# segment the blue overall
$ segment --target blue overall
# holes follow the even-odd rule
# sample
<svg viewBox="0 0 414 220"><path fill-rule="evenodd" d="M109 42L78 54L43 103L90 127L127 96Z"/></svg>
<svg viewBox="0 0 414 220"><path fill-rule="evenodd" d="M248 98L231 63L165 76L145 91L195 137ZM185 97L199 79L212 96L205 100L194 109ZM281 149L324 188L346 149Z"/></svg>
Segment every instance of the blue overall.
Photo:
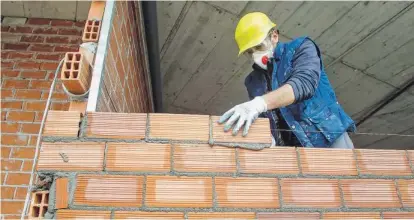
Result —
<svg viewBox="0 0 414 220"><path fill-rule="evenodd" d="M279 42L273 53L274 59L272 59L273 69L271 77L267 77L257 71L253 71L246 79L245 84L251 99L257 96L264 95L269 89L274 90L287 83L292 84L290 79L295 73L293 66L293 59L296 51L303 43L306 39L313 43L316 48L320 64L320 75L319 79L315 84L314 92L308 97L302 98L298 101L288 106L279 109L279 114L286 125L288 129L292 130L294 135L301 146L308 147L330 147L343 133L348 131L352 132L356 129L354 121L347 115L337 101L336 96L325 73L319 49L315 43L309 37L301 37L285 43ZM264 115L269 118L273 136L275 136L275 129L277 129L277 118L276 111L267 111ZM302 80L297 76L295 80ZM294 92L298 89L294 87Z"/></svg>

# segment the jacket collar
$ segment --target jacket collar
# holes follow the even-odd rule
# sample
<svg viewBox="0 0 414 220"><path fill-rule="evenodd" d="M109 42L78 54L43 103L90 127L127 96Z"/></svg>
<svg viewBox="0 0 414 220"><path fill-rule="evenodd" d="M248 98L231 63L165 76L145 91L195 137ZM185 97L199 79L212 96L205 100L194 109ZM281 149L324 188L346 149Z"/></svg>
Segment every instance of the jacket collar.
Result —
<svg viewBox="0 0 414 220"><path fill-rule="evenodd" d="M279 41L277 44L277 45L273 52L273 56L275 59L276 60L281 60L282 55L284 51L285 43Z"/></svg>

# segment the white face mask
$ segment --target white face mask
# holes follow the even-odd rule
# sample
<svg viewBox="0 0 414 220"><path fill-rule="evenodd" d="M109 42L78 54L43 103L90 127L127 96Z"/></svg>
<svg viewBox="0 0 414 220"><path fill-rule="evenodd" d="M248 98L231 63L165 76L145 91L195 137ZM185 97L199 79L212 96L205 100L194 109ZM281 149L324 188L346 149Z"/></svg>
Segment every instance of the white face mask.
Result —
<svg viewBox="0 0 414 220"><path fill-rule="evenodd" d="M273 55L273 47L271 43L270 39L266 39L262 44L261 48L266 48L263 50L258 50L252 53L252 58L256 64L262 68L263 69L267 70L267 63Z"/></svg>

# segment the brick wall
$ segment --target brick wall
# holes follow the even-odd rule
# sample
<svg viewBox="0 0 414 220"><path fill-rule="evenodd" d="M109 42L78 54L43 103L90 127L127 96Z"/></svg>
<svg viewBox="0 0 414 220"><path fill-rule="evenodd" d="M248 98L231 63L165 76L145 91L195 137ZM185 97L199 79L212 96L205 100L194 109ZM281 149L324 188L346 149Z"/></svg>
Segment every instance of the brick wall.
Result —
<svg viewBox="0 0 414 220"><path fill-rule="evenodd" d="M148 82L149 75L146 62L146 55L144 51L143 38L141 29L137 23L135 17L137 16L139 3L137 2L118 1L114 3L112 14L112 19L108 36L108 44L105 57L103 73L103 81L97 104L97 111L108 112L152 112L152 99L149 91ZM100 34L108 34L102 32Z"/></svg>
<svg viewBox="0 0 414 220"><path fill-rule="evenodd" d="M34 156L34 151L42 117L54 73L61 58L63 58L65 52L72 51L77 51L80 43L84 22L77 22L61 20L39 19L31 18L23 25L9 25L2 23L1 28L1 103L1 128L2 132L1 141L1 184L2 214L7 214L14 218L22 210ZM58 82L53 96L51 108L57 110L66 110L69 105L67 96L63 92L61 85Z"/></svg>
<svg viewBox="0 0 414 220"><path fill-rule="evenodd" d="M169 219L220 219L224 218L239 219L369 219L414 218L414 176L413 171L414 151L382 150L369 150L319 149L284 147L267 148L271 141L268 119L257 119L252 130L246 138L222 132L223 127L216 124L216 118L202 115L138 114L89 112L85 118L73 117L75 113L53 112L47 126L37 169L40 173L59 172L69 178L77 186L69 189L69 209L59 209L56 213L57 217L63 218L68 216L85 217L119 218L134 217L146 219L160 218ZM64 137L54 131L56 126L71 131ZM66 121L64 126L55 124L57 114ZM235 146L265 148L259 151L230 147ZM66 162L59 156L62 151L70 159ZM76 125L80 132L71 132ZM86 212L85 207L94 207ZM86 151L90 156L85 160ZM80 120L84 126L79 127Z"/></svg>

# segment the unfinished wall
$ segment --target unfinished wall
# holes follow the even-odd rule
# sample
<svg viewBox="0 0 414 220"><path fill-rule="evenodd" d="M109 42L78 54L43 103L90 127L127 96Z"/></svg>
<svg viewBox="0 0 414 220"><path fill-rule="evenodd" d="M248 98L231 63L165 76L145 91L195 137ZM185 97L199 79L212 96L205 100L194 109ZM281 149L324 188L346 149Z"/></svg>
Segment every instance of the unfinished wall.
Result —
<svg viewBox="0 0 414 220"><path fill-rule="evenodd" d="M20 218L19 214L23 208L33 162L34 152L40 125L54 74L59 62L66 52L78 50L81 39L81 34L85 23L62 20L14 18L7 17L2 20L1 31L1 132L1 214L5 214L9 218ZM60 81L58 81L52 98L51 109L58 110L67 110L69 106L68 98L62 89Z"/></svg>
<svg viewBox="0 0 414 220"><path fill-rule="evenodd" d="M105 54L96 56L104 56L102 71L102 78L97 101L96 111L109 112L153 112L152 99L149 84L149 73L147 69L146 55L144 46L143 33L139 23L137 23L137 16L140 16L138 10L139 2L134 2L119 1L115 2L107 2L106 10L112 10L110 13L106 11L103 23L103 27L107 22L109 26L108 31L102 30L101 35L108 36L106 41L99 42L106 45ZM113 5L113 7L108 7L108 4Z"/></svg>
<svg viewBox="0 0 414 220"><path fill-rule="evenodd" d="M271 143L268 119L258 119L247 137L235 136L223 132L223 126L216 124L217 117L205 115L138 114L89 112L86 118L72 117L73 112L54 112L50 116L59 114L61 118L72 118L61 130L69 129L64 138L54 131L58 118L48 118L38 165L38 172L69 178L69 186L64 185L68 191L68 209L57 209L56 218L74 217L100 217L117 219L131 217L142 219L280 219L350 219L413 218L414 195L412 190L414 186L412 164L414 157L414 151L319 149L285 147L265 148L259 151L228 147L236 144L245 147L266 147ZM79 134L71 130L80 124L82 120ZM51 188L51 194L61 189L57 183L55 188ZM62 152L70 159L65 162L60 155ZM88 161L84 160L85 151L91 156ZM55 205L53 198L48 205Z"/></svg>

